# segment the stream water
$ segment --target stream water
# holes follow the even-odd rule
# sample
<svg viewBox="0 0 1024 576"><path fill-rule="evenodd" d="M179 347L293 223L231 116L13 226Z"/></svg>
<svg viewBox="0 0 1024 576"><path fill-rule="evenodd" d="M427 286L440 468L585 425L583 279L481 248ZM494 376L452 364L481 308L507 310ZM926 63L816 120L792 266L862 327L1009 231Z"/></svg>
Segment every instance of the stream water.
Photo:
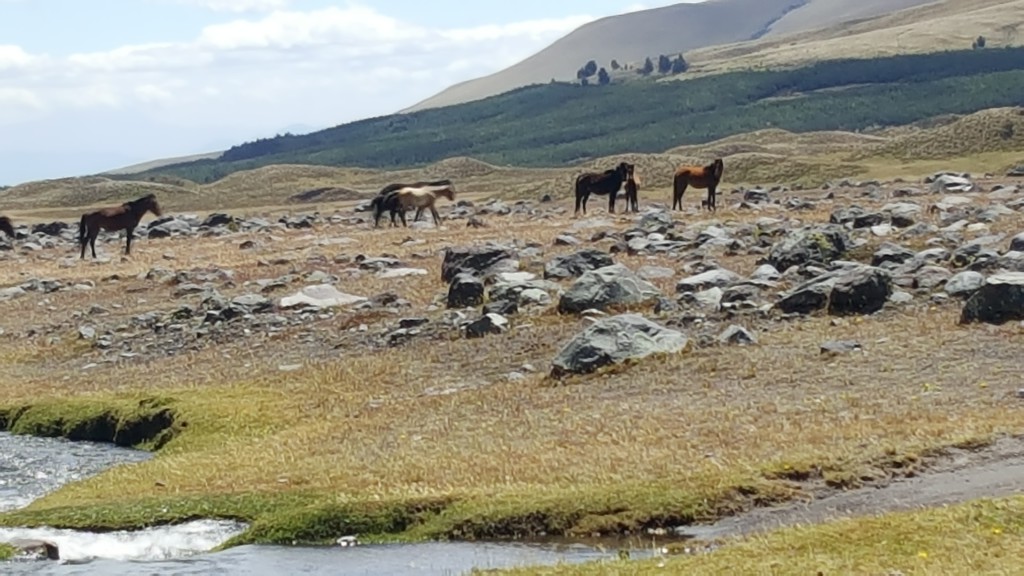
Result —
<svg viewBox="0 0 1024 576"><path fill-rule="evenodd" d="M255 576L298 575L459 575L478 569L588 561L615 556L616 552L579 544L458 542L318 547L240 546L212 554L208 551L246 528L235 522L204 520L176 526L167 526L130 532L94 533L46 528L0 528L0 543L16 539L43 539L56 543L59 549L61 561L22 560L0 563L0 573L7 575L86 575L123 576L226 574L243 574ZM148 453L103 444L11 435L0 431L0 512L19 508L66 483L93 475L113 466L139 462L151 457ZM651 547L630 552L633 557L652 554Z"/></svg>

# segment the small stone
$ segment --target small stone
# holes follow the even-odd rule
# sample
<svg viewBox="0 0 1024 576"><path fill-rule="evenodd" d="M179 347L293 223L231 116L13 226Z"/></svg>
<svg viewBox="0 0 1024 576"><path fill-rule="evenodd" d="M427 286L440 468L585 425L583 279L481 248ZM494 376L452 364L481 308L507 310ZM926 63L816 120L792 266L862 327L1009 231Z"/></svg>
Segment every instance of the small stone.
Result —
<svg viewBox="0 0 1024 576"><path fill-rule="evenodd" d="M860 343L856 341L827 341L820 346L820 354L836 355L840 354L851 353L855 351L863 351Z"/></svg>

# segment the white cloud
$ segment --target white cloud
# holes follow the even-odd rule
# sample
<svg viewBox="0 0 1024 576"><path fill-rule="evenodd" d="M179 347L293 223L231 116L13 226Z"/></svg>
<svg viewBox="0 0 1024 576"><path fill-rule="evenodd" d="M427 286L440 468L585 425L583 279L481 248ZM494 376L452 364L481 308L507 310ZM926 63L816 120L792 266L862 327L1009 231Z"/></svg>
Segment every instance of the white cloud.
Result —
<svg viewBox="0 0 1024 576"><path fill-rule="evenodd" d="M30 55L19 46L11 45L0 45L0 71L7 69L24 68L31 64L36 58Z"/></svg>
<svg viewBox="0 0 1024 576"><path fill-rule="evenodd" d="M290 3L290 0L174 0L176 3L197 6L219 12L236 12L267 11L286 8Z"/></svg>
<svg viewBox="0 0 1024 576"><path fill-rule="evenodd" d="M237 143L299 123L322 127L399 110L454 83L492 72L526 57L592 18L581 16L462 28L432 29L387 15L360 4L311 11L279 10L207 26L187 42L157 42L122 46L112 50L77 53L62 57L30 54L16 46L0 46L0 110L0 154L16 148L32 127L16 110L50 114L49 133L37 128L30 136L58 147L86 141L91 150L112 149L139 155L139 161L207 150L207 142L224 140ZM284 1L221 2L193 0L197 4L224 9L280 8ZM88 129L89 137L77 138L98 115L118 123L117 130ZM18 168L0 164L0 184L10 183L9 170ZM59 166L48 166L52 173L36 177L60 177Z"/></svg>

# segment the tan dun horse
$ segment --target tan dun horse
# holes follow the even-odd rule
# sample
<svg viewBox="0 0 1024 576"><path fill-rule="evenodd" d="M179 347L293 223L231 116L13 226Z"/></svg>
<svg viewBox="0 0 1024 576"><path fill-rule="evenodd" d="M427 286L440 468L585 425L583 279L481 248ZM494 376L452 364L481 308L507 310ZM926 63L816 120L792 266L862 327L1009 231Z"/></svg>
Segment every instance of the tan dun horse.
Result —
<svg viewBox="0 0 1024 576"><path fill-rule="evenodd" d="M591 194L609 196L609 213L614 213L616 197L624 182L632 177L635 165L621 161L615 168L599 172L586 172L579 175L575 181L575 210L574 215L578 215L581 209L586 215L586 203Z"/></svg>
<svg viewBox="0 0 1024 576"><path fill-rule="evenodd" d="M382 188L371 201L370 208L374 211L375 227L379 227L379 221L385 209L389 210L394 201L394 192L403 188L420 188L426 186L437 186L452 185L451 180L447 178L433 181L419 181L411 183L395 183L389 184ZM414 218L414 222L419 221L422 214L423 209L418 209ZM394 214L392 214L392 225L395 225Z"/></svg>
<svg viewBox="0 0 1024 576"><path fill-rule="evenodd" d="M702 208L706 206L711 211L716 211L716 191L722 177L724 166L722 159L718 158L706 166L681 166L675 172L673 182L673 202L672 209L682 210L682 197L688 186L707 189L707 199L702 202Z"/></svg>
<svg viewBox="0 0 1024 576"><path fill-rule="evenodd" d="M455 188L451 183L440 185L428 185L420 187L404 187L393 191L394 200L390 205L391 218L393 222L396 211L402 220L403 226L407 226L405 211L414 207L418 211L424 209L430 209L435 225L440 226L442 221L434 205L439 197L445 197L450 201L454 201Z"/></svg>
<svg viewBox="0 0 1024 576"><path fill-rule="evenodd" d="M10 218L6 216L0 216L0 231L4 232L11 240L15 240L15 233L12 222Z"/></svg>
<svg viewBox="0 0 1024 576"><path fill-rule="evenodd" d="M133 237L133 232L146 212L150 211L157 217L161 216L162 212L154 194L149 194L138 199L126 202L119 206L104 208L91 212L82 215L79 226L79 241L81 245L81 258L85 257L86 244L90 245L92 257L96 259L95 242L100 230L115 231L125 230L127 241L125 254L130 256L130 248Z"/></svg>

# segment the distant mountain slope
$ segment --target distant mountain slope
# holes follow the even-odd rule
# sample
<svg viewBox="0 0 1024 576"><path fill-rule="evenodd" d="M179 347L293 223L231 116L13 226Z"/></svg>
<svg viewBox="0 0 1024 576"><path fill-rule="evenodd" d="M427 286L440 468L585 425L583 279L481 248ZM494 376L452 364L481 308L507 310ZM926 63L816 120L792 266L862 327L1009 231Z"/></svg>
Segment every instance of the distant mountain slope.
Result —
<svg viewBox="0 0 1024 576"><path fill-rule="evenodd" d="M797 132L817 130L854 130L907 123L942 114L969 113L980 109L1019 104L1024 88L1024 48L970 49L873 59L831 60L789 70L745 71L710 75L677 82L633 82L589 87L566 83L542 84L459 105L362 120L305 135L261 139L231 147L221 157L168 166L143 173L135 177L168 175L198 182L212 182L234 172L277 164L311 164L391 169L418 166L456 156L468 156L497 165L549 167L576 165L596 157L632 152L652 152L686 144L697 144L762 128L781 128Z"/></svg>
<svg viewBox="0 0 1024 576"><path fill-rule="evenodd" d="M217 152L201 153L197 154L175 157L153 160L106 171L100 174L107 175L122 175L133 174L157 168L164 166L205 159L212 159L218 157L223 152L219 151Z"/></svg>
<svg viewBox="0 0 1024 576"><path fill-rule="evenodd" d="M947 0L899 11L866 20L845 23L782 36L768 35L757 40L702 48L688 52L686 57L691 65L691 74L669 77L664 80L682 80L696 73L803 66L824 60L840 58L874 58L903 54L923 53L965 49L979 36L985 37L988 48L1020 45L1022 39L1017 32L1024 23L1024 0ZM776 27L786 24L784 18Z"/></svg>
<svg viewBox="0 0 1024 576"><path fill-rule="evenodd" d="M770 30L765 36L777 36L806 31L850 21L876 17L909 8L939 1L940 0L813 0L796 10L791 11L770 26ZM964 0L959 3L966 4Z"/></svg>
<svg viewBox="0 0 1024 576"><path fill-rule="evenodd" d="M928 0L709 0L698 4L685 3L603 18L582 26L536 54L508 68L487 76L457 84L402 111L408 112L470 101L505 92L518 87L555 80L573 80L577 69L593 58L603 66L615 59L620 62L641 61L647 56L670 55L708 46L739 42L777 34L827 26L855 18L865 18L935 1Z"/></svg>

